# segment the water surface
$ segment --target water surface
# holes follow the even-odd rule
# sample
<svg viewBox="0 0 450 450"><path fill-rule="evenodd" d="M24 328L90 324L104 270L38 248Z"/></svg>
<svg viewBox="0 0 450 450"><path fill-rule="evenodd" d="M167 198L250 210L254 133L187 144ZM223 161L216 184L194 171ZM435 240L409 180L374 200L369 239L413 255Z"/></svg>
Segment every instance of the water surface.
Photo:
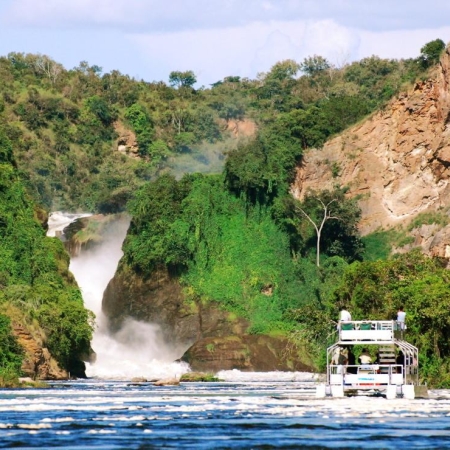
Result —
<svg viewBox="0 0 450 450"><path fill-rule="evenodd" d="M315 379L311 375L274 380L243 381L239 380L216 383L183 383L179 386L156 387L149 383L141 384L107 381L81 381L52 383L49 389L0 390L0 448L129 449L238 449L307 448L381 448L385 449L414 448L450 448L450 391L431 391L431 399L403 400L387 400L381 397L356 397L340 399L316 399L314 395Z"/></svg>

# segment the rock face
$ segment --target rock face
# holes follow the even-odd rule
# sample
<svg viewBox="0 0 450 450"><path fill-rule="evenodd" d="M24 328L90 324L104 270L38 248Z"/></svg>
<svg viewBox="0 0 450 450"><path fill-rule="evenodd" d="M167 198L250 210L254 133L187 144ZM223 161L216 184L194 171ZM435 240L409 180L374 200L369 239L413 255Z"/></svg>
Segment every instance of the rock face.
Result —
<svg viewBox="0 0 450 450"><path fill-rule="evenodd" d="M423 225L413 230L411 234L414 236L414 242L401 248L394 249L396 253L401 253L406 252L414 248L420 247L423 253L430 255L432 257L441 259L447 266L450 270L450 225L442 227L437 224L430 225Z"/></svg>
<svg viewBox="0 0 450 450"><path fill-rule="evenodd" d="M121 229L128 229L130 219L126 214L120 213L107 215L99 214L84 217L77 219L64 228L62 238L67 251L72 257L79 256L81 251L85 251L91 249L108 239L108 236L116 234Z"/></svg>
<svg viewBox="0 0 450 450"><path fill-rule="evenodd" d="M66 371L60 369L56 361L51 356L47 348L42 346L42 340L40 336L31 333L25 325L13 321L13 331L20 345L24 348L25 356L22 366L22 370L25 376L33 379L48 380L59 380L68 379L69 375Z"/></svg>
<svg viewBox="0 0 450 450"><path fill-rule="evenodd" d="M251 137L255 135L257 131L257 127L255 122L251 120L247 119L237 120L231 119L226 122L226 130L229 131L234 138L247 138Z"/></svg>
<svg viewBox="0 0 450 450"><path fill-rule="evenodd" d="M354 126L337 137L327 142L321 150L307 151L302 165L298 169L296 179L292 187L294 196L301 199L309 189L317 190L330 189L336 184L349 186L351 196L361 195L362 220L360 225L361 233L366 234L380 227L389 227L407 223L418 214L425 211L432 211L449 204L450 154L450 48L447 48L431 79L418 83L408 92L395 99L383 110L378 112L367 120Z"/></svg>
<svg viewBox="0 0 450 450"><path fill-rule="evenodd" d="M244 371L312 371L312 367L297 360L296 355L289 352L289 344L286 339L278 338L262 335L234 335L221 338L206 338L198 341L183 355L182 360L190 364L192 370L215 372L222 370L238 369Z"/></svg>
<svg viewBox="0 0 450 450"><path fill-rule="evenodd" d="M194 370L210 372L226 369L237 369L250 371L299 370L311 370L308 365L287 354L288 344L286 340L269 336L253 335L246 335L249 324L245 319L237 318L213 304L189 303L185 298L177 278L172 276L165 270L157 271L149 280L144 280L122 265L105 290L102 307L105 314L109 319L111 331L117 331L127 316L142 321L160 325L166 342L180 349L180 357L189 363Z"/></svg>
<svg viewBox="0 0 450 450"><path fill-rule="evenodd" d="M125 127L123 123L117 120L114 124L114 129L118 136L117 141L116 139L117 151L118 151L132 158L139 158L139 149L135 133Z"/></svg>
<svg viewBox="0 0 450 450"><path fill-rule="evenodd" d="M160 325L166 342L186 349L201 338L216 335L243 334L249 325L245 320L232 318L228 313L212 306L203 306L196 303L186 303L178 278L171 276L164 268L154 273L151 279L145 280L128 270L122 268L116 274L106 288L103 299L102 308L110 323L110 328L114 331L120 328L123 321L128 317L143 321Z"/></svg>

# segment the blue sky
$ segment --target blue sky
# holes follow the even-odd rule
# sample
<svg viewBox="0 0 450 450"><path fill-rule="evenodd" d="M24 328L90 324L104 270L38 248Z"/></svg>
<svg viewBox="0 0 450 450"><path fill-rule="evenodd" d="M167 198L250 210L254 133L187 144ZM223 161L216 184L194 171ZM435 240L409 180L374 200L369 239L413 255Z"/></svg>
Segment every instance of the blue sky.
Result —
<svg viewBox="0 0 450 450"><path fill-rule="evenodd" d="M416 57L425 42L438 38L450 42L450 1L433 0L244 0L0 0L0 55L6 55L10 52L39 53L48 55L68 68L73 68L84 60L102 67L104 72L116 69L135 78L151 81L168 81L168 74L174 70L194 70L201 85L207 85L230 75L253 78L260 72L266 72L276 62L289 58L300 62L309 55L318 54L326 57L332 64L340 66L351 61L375 54L387 58Z"/></svg>

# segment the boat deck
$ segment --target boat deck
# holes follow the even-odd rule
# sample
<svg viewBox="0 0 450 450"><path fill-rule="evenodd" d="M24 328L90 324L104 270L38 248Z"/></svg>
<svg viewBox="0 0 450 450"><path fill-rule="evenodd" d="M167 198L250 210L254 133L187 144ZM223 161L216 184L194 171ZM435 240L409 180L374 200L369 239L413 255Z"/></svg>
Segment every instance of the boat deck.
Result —
<svg viewBox="0 0 450 450"><path fill-rule="evenodd" d="M418 373L418 349L411 344L404 340L405 331L404 324L394 321L364 321L340 321L337 330L338 338L336 342L327 349L327 385L332 388L338 388L345 392L356 390L374 390L378 391L395 390L397 386L414 385L419 384ZM377 359L375 363L367 364L349 365L348 360L343 363L339 357L343 351L351 352L351 346L361 346L368 347L373 345L378 346Z"/></svg>

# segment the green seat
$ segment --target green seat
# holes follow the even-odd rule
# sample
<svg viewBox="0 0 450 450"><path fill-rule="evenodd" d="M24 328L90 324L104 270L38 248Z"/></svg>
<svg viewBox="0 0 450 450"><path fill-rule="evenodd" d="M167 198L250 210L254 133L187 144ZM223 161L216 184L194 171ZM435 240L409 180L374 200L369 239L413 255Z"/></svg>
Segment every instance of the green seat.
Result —
<svg viewBox="0 0 450 450"><path fill-rule="evenodd" d="M360 330L371 330L371 323L362 323L360 326Z"/></svg>
<svg viewBox="0 0 450 450"><path fill-rule="evenodd" d="M349 323L344 323L342 324L341 325L341 329L344 330L353 330L353 324Z"/></svg>

